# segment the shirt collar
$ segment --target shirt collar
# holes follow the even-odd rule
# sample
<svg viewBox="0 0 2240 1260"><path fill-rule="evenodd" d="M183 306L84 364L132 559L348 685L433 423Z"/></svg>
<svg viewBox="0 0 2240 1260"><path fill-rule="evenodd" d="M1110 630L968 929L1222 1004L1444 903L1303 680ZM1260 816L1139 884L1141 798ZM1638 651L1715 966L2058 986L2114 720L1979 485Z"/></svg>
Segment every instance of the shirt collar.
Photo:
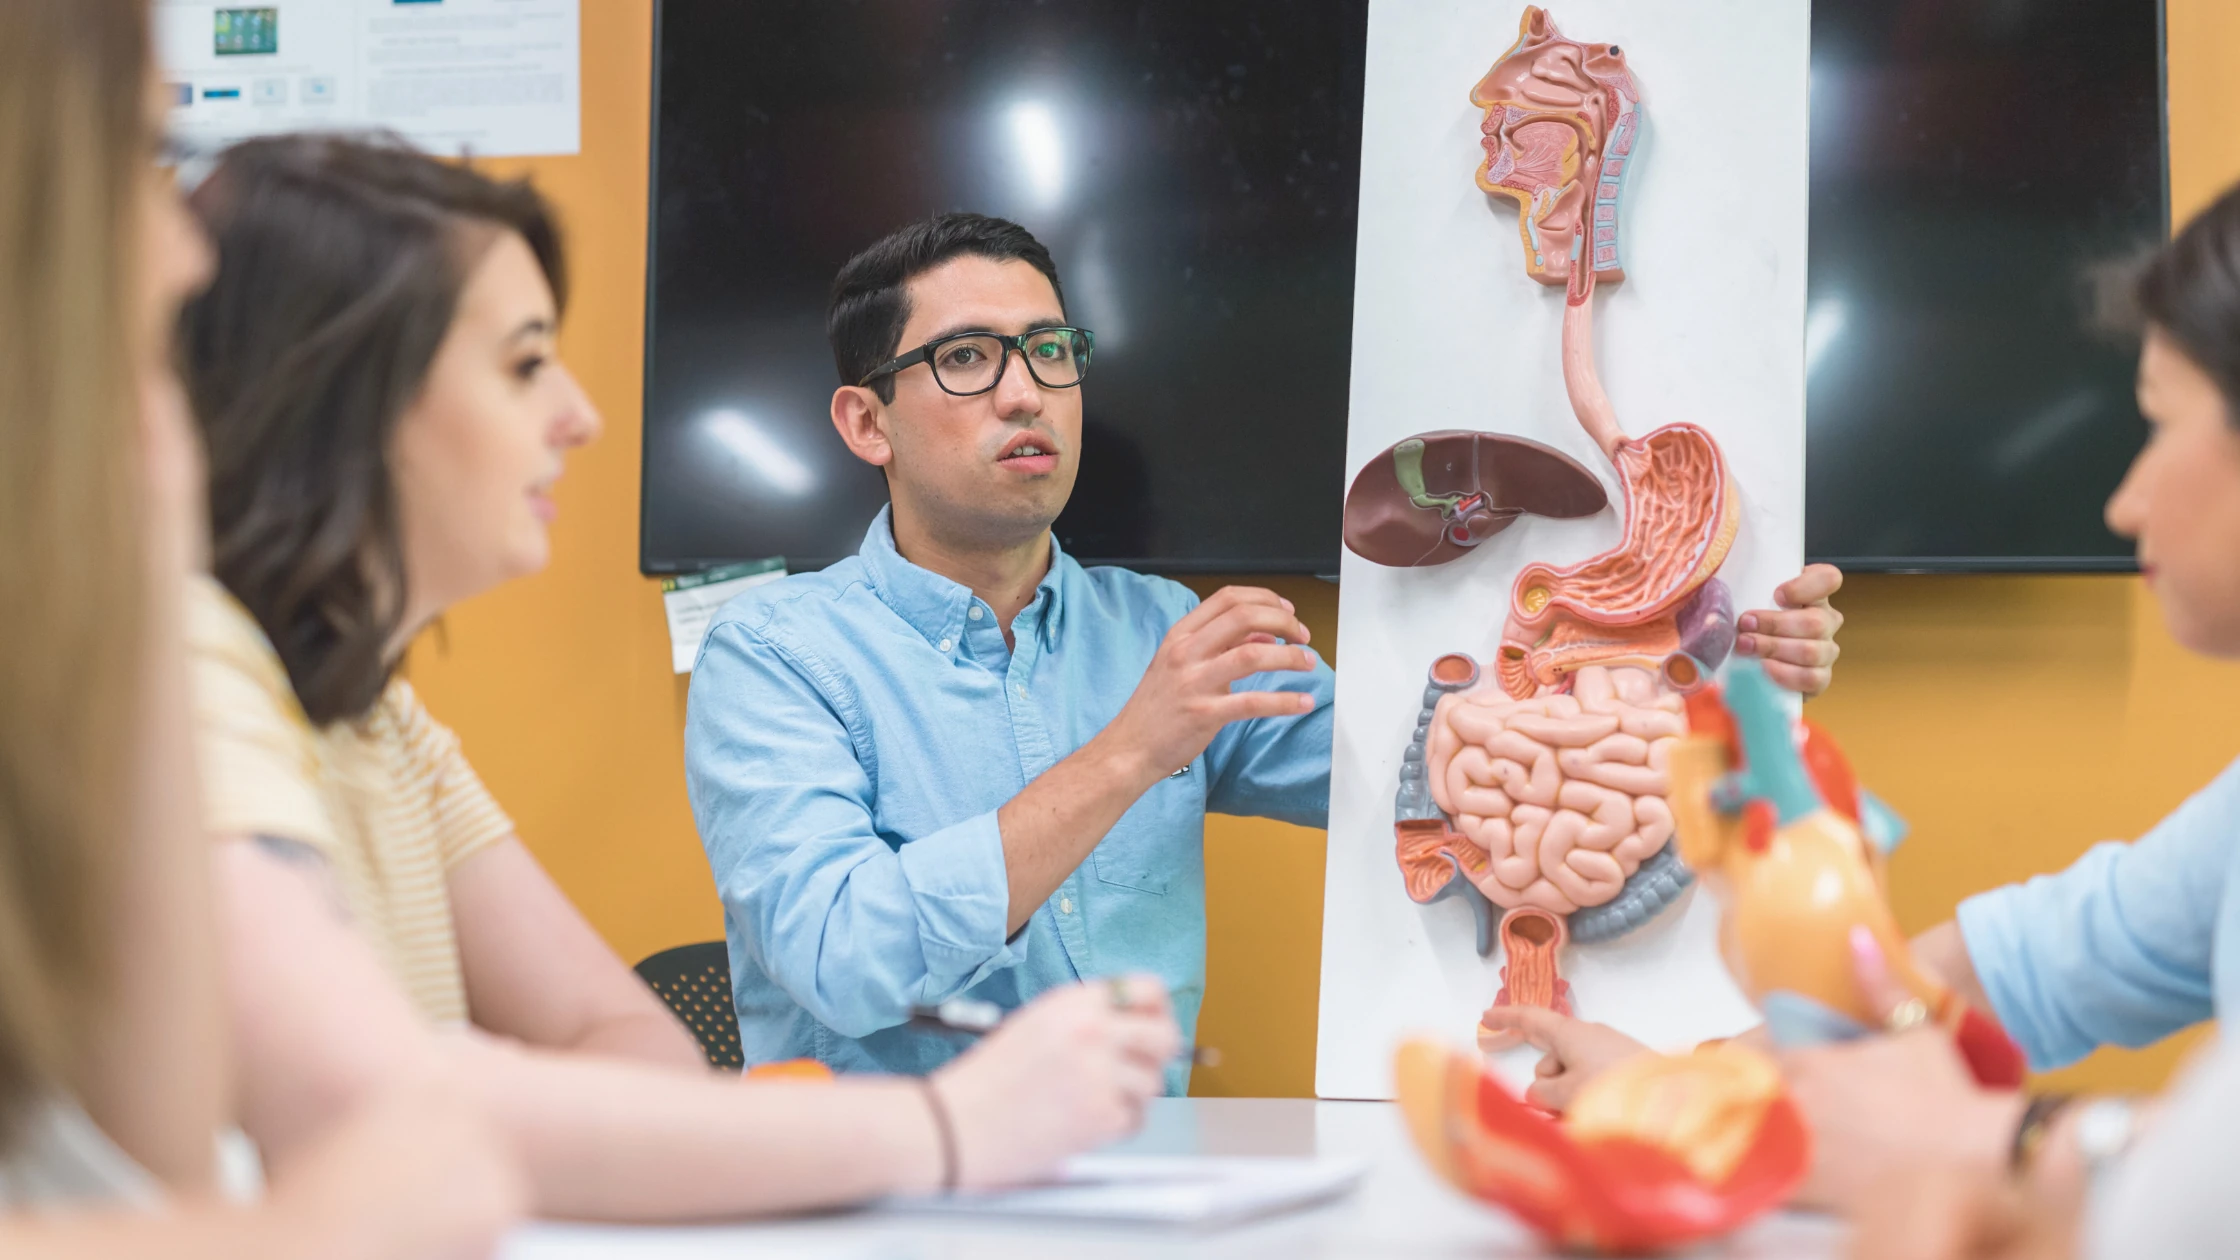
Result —
<svg viewBox="0 0 2240 1260"><path fill-rule="evenodd" d="M930 642L953 641L960 637L974 595L967 587L902 558L894 542L890 505L882 507L868 529L859 552L871 584L881 600ZM1063 572L1072 564L1053 532L1051 539L1051 564L1037 588L1044 605L1039 626L1045 647L1054 645L1063 609Z"/></svg>

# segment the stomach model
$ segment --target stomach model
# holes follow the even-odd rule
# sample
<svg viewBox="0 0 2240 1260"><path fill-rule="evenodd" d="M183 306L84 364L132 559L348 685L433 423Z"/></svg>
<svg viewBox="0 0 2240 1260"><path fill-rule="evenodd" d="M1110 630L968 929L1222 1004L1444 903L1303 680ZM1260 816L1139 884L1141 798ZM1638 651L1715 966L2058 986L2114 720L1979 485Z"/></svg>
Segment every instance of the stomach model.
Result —
<svg viewBox="0 0 2240 1260"><path fill-rule="evenodd" d="M1500 916L1525 912L1559 918L1565 931L1548 936L1551 959L1519 958L1510 939L1508 972L1553 977L1552 949L1567 939L1589 944L1631 931L1674 902L1693 877L1674 851L1668 763L1686 729L1683 696L1705 684L1730 654L1735 636L1732 596L1716 576L1736 539L1741 507L1717 443L1699 426L1676 422L1631 439L1620 426L1593 362L1593 295L1598 284L1620 283L1619 213L1624 177L1644 117L1639 88L1618 46L1568 40L1543 9L1526 9L1517 41L1473 89L1470 100L1485 113L1478 187L1515 202L1527 274L1565 291L1561 365L1573 414L1615 470L1623 493L1621 538L1612 549L1566 568L1530 563L1518 574L1492 669L1460 653L1433 662L1396 800L1397 855L1409 896L1420 903L1464 887L1477 892L1480 952L1491 953ZM1568 1005L1568 986L1536 982L1528 994L1507 981L1496 1000Z"/></svg>

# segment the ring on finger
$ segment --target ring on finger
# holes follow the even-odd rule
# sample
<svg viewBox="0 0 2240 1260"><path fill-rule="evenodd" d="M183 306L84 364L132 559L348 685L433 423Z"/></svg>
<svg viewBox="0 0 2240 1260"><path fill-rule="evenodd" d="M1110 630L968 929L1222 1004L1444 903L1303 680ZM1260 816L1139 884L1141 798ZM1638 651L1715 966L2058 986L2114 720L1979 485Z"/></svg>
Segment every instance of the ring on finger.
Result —
<svg viewBox="0 0 2240 1260"><path fill-rule="evenodd" d="M1930 1021L1930 1010L1920 998L1908 997L1893 1008L1886 1021L1886 1030L1892 1033L1901 1033L1921 1026Z"/></svg>

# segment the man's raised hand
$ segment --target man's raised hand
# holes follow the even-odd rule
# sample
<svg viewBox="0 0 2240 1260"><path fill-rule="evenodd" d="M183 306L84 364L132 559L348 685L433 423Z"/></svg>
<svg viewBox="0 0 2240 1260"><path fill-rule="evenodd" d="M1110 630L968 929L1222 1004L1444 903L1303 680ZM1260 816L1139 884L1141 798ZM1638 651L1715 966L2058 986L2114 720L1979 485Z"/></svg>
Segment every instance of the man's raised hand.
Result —
<svg viewBox="0 0 2240 1260"><path fill-rule="evenodd" d="M1264 671L1312 671L1315 658L1304 646L1311 636L1290 602L1263 588L1223 587L1171 627L1135 692L1107 730L1120 749L1141 760L1140 771L1154 781L1192 763L1227 723L1261 717L1303 715L1314 708L1314 697L1304 692L1231 690L1236 681Z"/></svg>

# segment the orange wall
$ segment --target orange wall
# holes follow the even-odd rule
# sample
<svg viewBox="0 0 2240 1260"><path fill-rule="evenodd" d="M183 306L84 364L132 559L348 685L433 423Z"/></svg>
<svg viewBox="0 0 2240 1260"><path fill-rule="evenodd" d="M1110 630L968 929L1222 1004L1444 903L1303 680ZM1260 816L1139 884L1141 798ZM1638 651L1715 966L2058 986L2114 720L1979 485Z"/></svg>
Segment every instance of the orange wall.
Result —
<svg viewBox="0 0 2240 1260"><path fill-rule="evenodd" d="M618 951L631 961L670 945L721 936L721 918L685 803L681 772L684 681L672 675L657 587L635 573L651 0L592 0L583 6L583 153L500 166L531 171L568 217L577 285L563 352L607 417L608 437L573 461L562 487L552 569L457 610L412 656L411 675L521 826L522 836ZM2240 751L2240 669L2190 659L2169 640L2141 586L2127 578L1856 577L1839 601L1849 617L1838 684L1812 711L1843 740L1866 778L1912 820L1916 834L1892 865L1893 898L1909 928L1929 927L1972 891L2061 866L2097 838L2137 834ZM1217 818L1208 823L1209 990L1200 1039L1225 1051L1223 1066L1199 1072L1198 1093L1309 1095L1312 1085L1324 849L1322 833L1256 820ZM2240 73L2240 7L2223 0L2168 0L2174 203L2182 218L2240 173ZM2177 1047L2136 1054L2104 1053L2067 1075L2073 1082L2145 1088L2161 1080ZM1305 610L1321 646L1335 648L1335 587L1293 578L1277 584Z"/></svg>
<svg viewBox="0 0 2240 1260"><path fill-rule="evenodd" d="M618 951L631 962L669 945L721 937L721 917L685 799L682 768L683 679L673 675L658 587L636 572L651 42L651 0L588 0L582 7L582 147L579 156L491 164L497 171L529 170L560 208L570 237L572 293L562 343L563 356L606 417L606 437L572 460L556 492L555 561L546 572L458 608L413 653L410 674L436 714L456 728L470 757L542 862Z"/></svg>

